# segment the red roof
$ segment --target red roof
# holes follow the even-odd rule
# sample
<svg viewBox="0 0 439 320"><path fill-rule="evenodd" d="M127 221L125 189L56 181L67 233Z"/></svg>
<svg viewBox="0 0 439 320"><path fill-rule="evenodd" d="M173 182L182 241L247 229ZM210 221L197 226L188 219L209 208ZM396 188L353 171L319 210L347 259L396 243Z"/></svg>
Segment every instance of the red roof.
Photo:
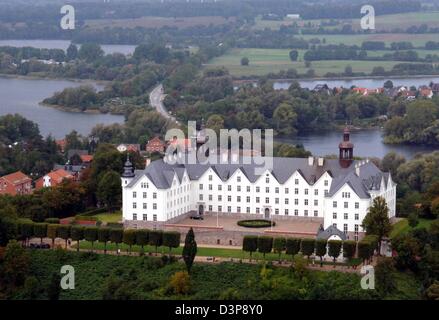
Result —
<svg viewBox="0 0 439 320"><path fill-rule="evenodd" d="M57 169L59 170L52 171L45 175L50 177L50 186L53 187L59 184L65 179L72 179L75 177L63 169ZM36 181L36 189L40 189L43 188L44 177L42 177Z"/></svg>
<svg viewBox="0 0 439 320"><path fill-rule="evenodd" d="M81 155L80 157L83 163L84 162L91 162L93 159L93 155Z"/></svg>
<svg viewBox="0 0 439 320"><path fill-rule="evenodd" d="M32 181L31 178L30 178L20 171L1 177L3 179L9 182L14 185L17 185Z"/></svg>

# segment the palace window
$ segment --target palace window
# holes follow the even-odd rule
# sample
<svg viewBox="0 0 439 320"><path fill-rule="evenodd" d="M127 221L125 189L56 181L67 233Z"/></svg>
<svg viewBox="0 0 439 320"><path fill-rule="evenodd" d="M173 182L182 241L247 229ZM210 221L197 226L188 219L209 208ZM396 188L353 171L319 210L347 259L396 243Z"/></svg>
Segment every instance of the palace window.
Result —
<svg viewBox="0 0 439 320"><path fill-rule="evenodd" d="M294 211L294 215L297 216L298 216L298 209L295 209Z"/></svg>
<svg viewBox="0 0 439 320"><path fill-rule="evenodd" d="M222 191L222 185L218 185L218 191Z"/></svg>
<svg viewBox="0 0 439 320"><path fill-rule="evenodd" d="M287 209L285 209L284 212L285 215L289 215L289 210Z"/></svg>
<svg viewBox="0 0 439 320"><path fill-rule="evenodd" d="M259 193L260 191L260 187L258 185L256 188L256 192Z"/></svg>
<svg viewBox="0 0 439 320"><path fill-rule="evenodd" d="M228 191L232 191L232 186L230 185L228 185Z"/></svg>
<svg viewBox="0 0 439 320"><path fill-rule="evenodd" d="M314 200L314 206L318 206L318 200Z"/></svg>
<svg viewBox="0 0 439 320"><path fill-rule="evenodd" d="M328 180L324 180L324 186L328 186Z"/></svg>
<svg viewBox="0 0 439 320"><path fill-rule="evenodd" d="M202 201L203 201L203 194L199 194L199 200Z"/></svg>
<svg viewBox="0 0 439 320"><path fill-rule="evenodd" d="M275 204L279 204L279 198L275 198Z"/></svg>
<svg viewBox="0 0 439 320"><path fill-rule="evenodd" d="M213 209L212 205L209 205L209 210L210 212L214 210Z"/></svg>
<svg viewBox="0 0 439 320"><path fill-rule="evenodd" d="M209 190L213 190L213 188L212 184L209 184Z"/></svg>
<svg viewBox="0 0 439 320"><path fill-rule="evenodd" d="M267 193L271 192L268 190L270 190L268 186L267 188L266 186L265 191Z"/></svg>
<svg viewBox="0 0 439 320"><path fill-rule="evenodd" d="M157 210L157 203L153 203L153 210Z"/></svg>
<svg viewBox="0 0 439 320"><path fill-rule="evenodd" d="M147 198L147 193L145 192L143 192L143 197L144 199Z"/></svg>
<svg viewBox="0 0 439 320"><path fill-rule="evenodd" d="M237 186L237 191L240 192L241 192L241 186Z"/></svg>
<svg viewBox="0 0 439 320"><path fill-rule="evenodd" d="M228 195L227 200L229 202L233 201L232 200L232 199L231 195Z"/></svg>
<svg viewBox="0 0 439 320"><path fill-rule="evenodd" d="M314 217L317 217L318 215L318 211L316 210L314 210Z"/></svg>
<svg viewBox="0 0 439 320"><path fill-rule="evenodd" d="M246 189L247 192L250 192L250 188L251 190L250 186L247 186Z"/></svg>
<svg viewBox="0 0 439 320"><path fill-rule="evenodd" d="M333 201L333 208L337 208L337 201Z"/></svg>
<svg viewBox="0 0 439 320"><path fill-rule="evenodd" d="M208 197L210 202L211 201L213 200L213 197L210 193Z"/></svg>
<svg viewBox="0 0 439 320"><path fill-rule="evenodd" d="M241 202L241 196L237 196L237 202Z"/></svg>
<svg viewBox="0 0 439 320"><path fill-rule="evenodd" d="M333 212L333 219L337 219L337 213L335 212Z"/></svg>
<svg viewBox="0 0 439 320"><path fill-rule="evenodd" d="M304 216L306 216L307 218L308 214L308 210L304 210Z"/></svg>
<svg viewBox="0 0 439 320"><path fill-rule="evenodd" d="M344 213L344 219L347 220L348 220L348 213Z"/></svg>
<svg viewBox="0 0 439 320"><path fill-rule="evenodd" d="M278 215L279 213L279 209L277 207L275 210L275 214Z"/></svg>
<svg viewBox="0 0 439 320"><path fill-rule="evenodd" d="M285 204L288 205L289 203L289 199L287 198L285 198Z"/></svg>
<svg viewBox="0 0 439 320"><path fill-rule="evenodd" d="M156 222L157 220L157 216L155 213L153 216L153 221Z"/></svg>
<svg viewBox="0 0 439 320"><path fill-rule="evenodd" d="M246 198L246 202L249 203L250 201L250 196L247 196Z"/></svg>
<svg viewBox="0 0 439 320"><path fill-rule="evenodd" d="M359 220L359 214L357 213L355 213L355 220Z"/></svg>
<svg viewBox="0 0 439 320"><path fill-rule="evenodd" d="M265 183L269 183L270 181L269 177L266 177L265 181L267 182Z"/></svg>
<svg viewBox="0 0 439 320"><path fill-rule="evenodd" d="M143 209L147 209L147 203L143 203Z"/></svg>
<svg viewBox="0 0 439 320"><path fill-rule="evenodd" d="M143 214L143 221L147 221L147 214Z"/></svg>
<svg viewBox="0 0 439 320"><path fill-rule="evenodd" d="M279 193L279 187L276 187L275 189L275 193Z"/></svg>
<svg viewBox="0 0 439 320"><path fill-rule="evenodd" d="M137 197L137 193L135 192L132 193L134 199L135 198Z"/></svg>
<svg viewBox="0 0 439 320"><path fill-rule="evenodd" d="M305 195L308 195L308 190L307 187L304 191Z"/></svg>
<svg viewBox="0 0 439 320"><path fill-rule="evenodd" d="M348 202L344 202L344 208L347 209L348 207Z"/></svg>
<svg viewBox="0 0 439 320"><path fill-rule="evenodd" d="M256 197L256 203L260 203L260 197Z"/></svg>
<svg viewBox="0 0 439 320"><path fill-rule="evenodd" d="M355 202L355 209L359 209L359 203L357 202Z"/></svg>
<svg viewBox="0 0 439 320"><path fill-rule="evenodd" d="M232 210L230 205L229 207L228 205L227 209L230 214Z"/></svg>
<svg viewBox="0 0 439 320"><path fill-rule="evenodd" d="M346 235L348 231L348 224L344 224L343 230Z"/></svg>
<svg viewBox="0 0 439 320"><path fill-rule="evenodd" d="M269 204L269 199L267 196L265 199L265 203L268 204Z"/></svg>
<svg viewBox="0 0 439 320"><path fill-rule="evenodd" d="M299 204L299 200L298 199L294 199L294 204L297 205Z"/></svg>
<svg viewBox="0 0 439 320"><path fill-rule="evenodd" d="M241 211L241 207L238 206L237 209L237 213L240 213Z"/></svg>
<svg viewBox="0 0 439 320"><path fill-rule="evenodd" d="M222 212L222 206L218 206L218 212Z"/></svg>
<svg viewBox="0 0 439 320"><path fill-rule="evenodd" d="M294 190L294 194L297 194L295 195L299 194L299 192L298 188L295 188Z"/></svg>
<svg viewBox="0 0 439 320"><path fill-rule="evenodd" d="M208 179L210 180L208 181L212 181L212 177L213 179L212 175L209 175Z"/></svg>
<svg viewBox="0 0 439 320"><path fill-rule="evenodd" d="M299 183L299 179L295 179L295 185L298 185Z"/></svg>
<svg viewBox="0 0 439 320"><path fill-rule="evenodd" d="M241 177L239 176L237 176L237 182L241 182Z"/></svg>
<svg viewBox="0 0 439 320"><path fill-rule="evenodd" d="M308 199L304 199L304 205L306 205L307 207L308 203Z"/></svg>
<svg viewBox="0 0 439 320"><path fill-rule="evenodd" d="M199 190L203 190L203 184L199 184Z"/></svg>
<svg viewBox="0 0 439 320"><path fill-rule="evenodd" d="M289 194L289 188L285 188L285 194Z"/></svg>
<svg viewBox="0 0 439 320"><path fill-rule="evenodd" d="M250 207L246 207L246 213L250 213Z"/></svg>
<svg viewBox="0 0 439 320"><path fill-rule="evenodd" d="M318 189L315 189L314 191L314 195L318 196Z"/></svg>
<svg viewBox="0 0 439 320"><path fill-rule="evenodd" d="M137 203L135 202L133 202L133 209L136 209L137 207Z"/></svg>
<svg viewBox="0 0 439 320"><path fill-rule="evenodd" d="M218 201L222 201L222 195L218 195Z"/></svg>
<svg viewBox="0 0 439 320"><path fill-rule="evenodd" d="M260 212L260 208L256 208L256 213L259 214Z"/></svg>
<svg viewBox="0 0 439 320"><path fill-rule="evenodd" d="M137 218L137 214L135 213L133 213L133 220L135 220L136 222Z"/></svg>

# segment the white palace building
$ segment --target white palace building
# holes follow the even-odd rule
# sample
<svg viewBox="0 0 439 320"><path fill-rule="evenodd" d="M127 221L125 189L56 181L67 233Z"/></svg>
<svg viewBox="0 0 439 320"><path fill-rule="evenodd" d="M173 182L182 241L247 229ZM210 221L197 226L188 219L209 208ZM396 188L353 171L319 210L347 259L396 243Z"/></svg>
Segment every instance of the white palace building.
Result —
<svg viewBox="0 0 439 320"><path fill-rule="evenodd" d="M325 230L332 230L356 240L363 231L361 225L364 218L375 197L383 197L388 205L390 218L395 217L396 187L390 174L382 172L373 162L366 160L359 161L353 159L354 146L350 141L350 131L345 129L342 141L339 146L339 159L313 158L273 158L273 169L257 176L252 164L217 164L213 165L195 164L169 164L162 160L154 161L141 171L135 170L128 159L122 177L123 201L123 219L125 223L157 227L169 223L174 223L191 215L233 215L237 217L274 219L280 224L286 219L319 220Z"/></svg>

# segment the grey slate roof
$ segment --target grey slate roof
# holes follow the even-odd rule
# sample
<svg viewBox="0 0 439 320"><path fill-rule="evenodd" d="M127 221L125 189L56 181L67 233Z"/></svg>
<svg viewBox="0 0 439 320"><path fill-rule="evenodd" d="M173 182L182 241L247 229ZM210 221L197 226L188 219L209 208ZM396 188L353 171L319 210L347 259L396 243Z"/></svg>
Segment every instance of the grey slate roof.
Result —
<svg viewBox="0 0 439 320"><path fill-rule="evenodd" d="M360 198L370 198L369 191L379 189L382 177L384 177L387 184L388 173L381 172L372 162L368 162L361 165L359 177L356 173L355 166L359 161L355 161L347 168L343 168L338 159L325 159L323 166L317 166L317 160L314 161L314 166L309 166L307 158L278 158L274 157L273 162L272 174L281 185L288 180L294 172L298 171L311 186L327 171L333 179L329 192L329 196L333 195L347 182ZM136 171L136 176L128 185L129 188L136 184L138 180L145 175L152 181L157 188L162 189L166 189L170 187L175 173L180 181L186 169L190 180L197 180L211 167L223 181L227 181L235 172L239 168L252 184L258 179L260 175L255 175L255 164L232 164L234 163L209 165L205 164L179 164L171 165L165 162L161 159L153 162L143 171Z"/></svg>
<svg viewBox="0 0 439 320"><path fill-rule="evenodd" d="M316 238L318 239L322 239L327 240L332 236L334 235L340 237L343 241L347 239L347 238L346 234L337 228L332 225L325 230L320 229L317 234Z"/></svg>

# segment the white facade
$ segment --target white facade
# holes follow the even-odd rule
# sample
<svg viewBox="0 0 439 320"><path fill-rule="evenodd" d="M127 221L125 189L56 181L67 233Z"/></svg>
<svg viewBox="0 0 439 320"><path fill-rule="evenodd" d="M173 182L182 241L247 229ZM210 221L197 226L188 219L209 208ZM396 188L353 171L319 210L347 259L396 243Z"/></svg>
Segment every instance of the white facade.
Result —
<svg viewBox="0 0 439 320"><path fill-rule="evenodd" d="M344 176L334 178L331 170L324 171L311 184L302 174L303 169L294 171L282 184L269 170L257 177L254 181L250 181L247 174L238 166L227 179L221 178L212 165L198 176L194 174L190 175L186 167L179 167L179 172L168 167L162 168L163 161L156 166L152 163L143 171L130 178L122 178L123 194L123 219L130 221L136 220L164 222L192 211L200 213L209 212L231 214L260 214L268 218L284 216L308 218L323 218L325 229L332 224L343 232L362 232L361 224L374 198L380 196L384 198L388 204L390 217L395 217L396 187L390 175L381 173L375 165L367 161L358 162L349 169L343 169L347 180L335 190L333 185L344 179ZM352 186L353 181L358 184L365 179L362 175L363 170L373 172L375 184L371 189L356 193ZM324 170L324 159L297 159L306 161L304 166L317 172ZM166 186L157 186L153 176L157 179L160 170L166 171ZM378 189L376 181L379 177L381 179ZM360 188L365 188L362 183Z"/></svg>

